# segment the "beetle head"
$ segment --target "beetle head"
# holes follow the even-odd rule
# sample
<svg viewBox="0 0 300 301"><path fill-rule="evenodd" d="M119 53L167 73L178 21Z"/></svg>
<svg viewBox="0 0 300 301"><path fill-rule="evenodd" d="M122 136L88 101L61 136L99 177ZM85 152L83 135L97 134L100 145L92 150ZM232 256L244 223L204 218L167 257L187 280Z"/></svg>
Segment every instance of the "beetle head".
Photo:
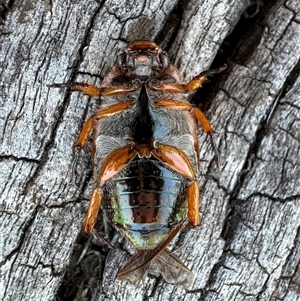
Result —
<svg viewBox="0 0 300 301"><path fill-rule="evenodd" d="M169 60L167 54L160 49L154 42L147 40L137 40L128 44L124 51L119 55L118 62L119 67L124 75L125 74L131 77L138 78L143 78L156 77L162 75L169 65Z"/></svg>

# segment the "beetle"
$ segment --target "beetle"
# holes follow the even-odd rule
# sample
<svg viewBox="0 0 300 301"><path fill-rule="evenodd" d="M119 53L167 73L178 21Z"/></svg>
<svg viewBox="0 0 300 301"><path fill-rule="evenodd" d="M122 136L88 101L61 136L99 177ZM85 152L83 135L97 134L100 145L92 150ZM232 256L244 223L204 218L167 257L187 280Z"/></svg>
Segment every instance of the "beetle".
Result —
<svg viewBox="0 0 300 301"><path fill-rule="evenodd" d="M208 76L226 69L225 65L219 69L202 72L187 83L177 68L169 62L168 54L151 40L137 40L128 44L124 50L117 58L117 62L105 75L100 88L82 82L55 84L49 86L58 88L67 87L72 90L81 92L89 96L101 98L99 109L85 122L75 146L79 150L83 148L87 141L91 131L93 131L92 155L94 167L94 186L83 225L84 232L92 235L100 207L105 213L109 222L135 247L136 252L119 272L118 279L125 280L134 283L143 279L148 272L157 274L157 269L167 282L182 285L187 288L194 282L194 275L167 247L177 234L181 233L181 243L190 229L200 225L200 200L198 183L199 171L199 144L197 134L197 122L201 125L205 133L212 137L214 130L200 109L189 102L189 96L203 85Z"/></svg>

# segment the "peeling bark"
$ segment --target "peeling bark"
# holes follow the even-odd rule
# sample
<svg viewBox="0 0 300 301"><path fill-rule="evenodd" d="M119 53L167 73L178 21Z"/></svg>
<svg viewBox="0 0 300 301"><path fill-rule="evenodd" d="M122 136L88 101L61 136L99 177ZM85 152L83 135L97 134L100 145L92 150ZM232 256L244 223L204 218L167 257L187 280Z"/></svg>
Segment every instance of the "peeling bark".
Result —
<svg viewBox="0 0 300 301"><path fill-rule="evenodd" d="M0 129L0 189L0 300L6 300L146 300L300 300L299 262L300 248L299 128L300 112L300 49L299 45L300 23L298 0L257 1L251 5L250 1L205 0L173 1L138 1L134 4L127 1L27 1L20 4L16 1L4 1L0 6ZM178 255L196 273L196 280L190 291L167 284L161 278L147 277L145 285L132 285L114 280L117 272L129 257L126 245L115 232L111 233L115 251L94 244L78 266L76 262L87 239L79 235L87 204L86 198L91 188L90 163L81 162L87 171L78 187L75 183L72 174L74 155L73 146L82 125L97 105L97 101L66 90L49 89L46 85L56 82L83 81L98 85L107 69L114 64L116 55L129 41L141 38L153 39L169 52L172 61L188 79L213 66L217 67L227 63L229 67L222 75L214 77L195 97L194 101L204 108L207 115L217 132L216 139L221 155L220 172L213 165L213 153L205 136L200 132L202 176L200 180L202 226L194 232Z"/></svg>

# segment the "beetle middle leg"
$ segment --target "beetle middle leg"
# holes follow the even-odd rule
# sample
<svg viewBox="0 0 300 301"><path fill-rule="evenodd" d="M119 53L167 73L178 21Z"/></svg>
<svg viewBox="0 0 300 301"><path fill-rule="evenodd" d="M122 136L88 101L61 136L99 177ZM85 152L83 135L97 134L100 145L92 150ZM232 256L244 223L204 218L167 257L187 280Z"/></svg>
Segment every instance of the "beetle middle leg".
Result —
<svg viewBox="0 0 300 301"><path fill-rule="evenodd" d="M137 85L133 84L134 85L123 85L107 87L103 87L99 88L93 85L87 84L88 83L76 82L70 82L66 83L55 83L47 86L50 88L69 88L73 91L77 91L81 92L86 95L93 97L108 96L112 96L126 93L134 91L137 89Z"/></svg>
<svg viewBox="0 0 300 301"><path fill-rule="evenodd" d="M214 152L214 160L217 167L219 167L219 152L214 140L213 135L215 132L209 121L205 116L202 111L198 108L189 103L181 101L175 101L171 99L161 99L156 101L155 100L154 105L157 107L161 107L178 110L182 110L191 111L191 112L193 116L201 125L205 133L209 135L211 144L213 148Z"/></svg>
<svg viewBox="0 0 300 301"><path fill-rule="evenodd" d="M75 160L73 164L73 176L74 174L76 181L76 185L78 182L78 173L76 169L76 166L78 162L79 158L79 151L83 148L86 143L94 124L94 121L99 119L113 115L121 112L132 107L133 105L134 104L130 101L126 101L128 102L124 102L116 104L104 109L99 110L92 116L86 120L81 131L78 139L76 143L75 144ZM94 147L92 151L93 157L94 155Z"/></svg>
<svg viewBox="0 0 300 301"><path fill-rule="evenodd" d="M223 66L217 69L202 72L187 83L180 83L178 80L175 84L165 83L161 83L158 85L150 85L151 89L158 91L170 93L188 93L193 92L200 88L204 82L208 80L208 77L221 72L227 68L226 63ZM211 144L213 148L215 154L214 159L216 166L219 167L219 152L214 140L213 135L215 132L209 122L199 108L193 107L193 114L197 120L201 125L203 129L210 137ZM156 106L168 107L172 109L177 109L190 110L193 106L188 107L188 104L179 101L167 100L160 100L156 102Z"/></svg>

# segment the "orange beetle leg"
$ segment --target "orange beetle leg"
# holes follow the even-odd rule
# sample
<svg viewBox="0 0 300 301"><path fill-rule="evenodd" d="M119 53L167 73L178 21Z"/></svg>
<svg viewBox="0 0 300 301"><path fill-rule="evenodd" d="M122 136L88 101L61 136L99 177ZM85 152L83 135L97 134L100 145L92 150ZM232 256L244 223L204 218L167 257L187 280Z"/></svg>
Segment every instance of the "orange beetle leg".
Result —
<svg viewBox="0 0 300 301"><path fill-rule="evenodd" d="M187 92L191 92L196 90L201 87L203 83L207 80L207 72L202 72L197 76L192 79L192 80L187 83L186 88Z"/></svg>
<svg viewBox="0 0 300 301"><path fill-rule="evenodd" d="M154 85L149 88L151 88L158 91L173 93L183 93L192 92L196 90L201 87L203 83L207 80L207 72L203 72L201 73L186 84L181 83L169 84L164 84Z"/></svg>
<svg viewBox="0 0 300 301"><path fill-rule="evenodd" d="M75 145L76 148L82 148L86 143L88 137L92 129L93 123L93 117L89 117L85 122L81 131L78 139Z"/></svg>
<svg viewBox="0 0 300 301"><path fill-rule="evenodd" d="M161 99L154 101L154 106L158 107L162 107L167 108L178 110L190 110L192 107L193 106L189 103L182 101L175 101L171 99Z"/></svg>
<svg viewBox="0 0 300 301"><path fill-rule="evenodd" d="M100 90L98 87L84 83L79 83L77 82L72 84L71 83L70 87L72 90L79 91L85 94L86 95L94 97L98 96L98 98L101 94Z"/></svg>
<svg viewBox="0 0 300 301"><path fill-rule="evenodd" d="M200 208L200 197L198 184L195 180L188 188L188 193L187 191L188 199L188 219L191 226L196 226L200 225L200 212L199 214Z"/></svg>
<svg viewBox="0 0 300 301"><path fill-rule="evenodd" d="M189 159L188 158L182 151L175 147L167 145L158 145L158 147L152 150L152 153L156 158L165 163L171 168L176 171L192 180L195 178L195 173L193 169Z"/></svg>
<svg viewBox="0 0 300 301"><path fill-rule="evenodd" d="M75 91L79 91L89 96L100 96L101 92L100 93L100 89L95 86L84 83L75 82L73 83L68 82L70 83L56 83L49 85L48 86L48 87L53 88L69 88Z"/></svg>
<svg viewBox="0 0 300 301"><path fill-rule="evenodd" d="M132 107L133 105L134 104L130 101L126 101L128 102L124 102L118 103L107 108L100 110L95 113L95 117L98 119L105 117L107 117L121 112Z"/></svg>
<svg viewBox="0 0 300 301"><path fill-rule="evenodd" d="M201 125L205 133L211 135L215 132L213 128L208 120L202 112L201 110L195 107L194 107L192 111L197 120Z"/></svg>
<svg viewBox="0 0 300 301"><path fill-rule="evenodd" d="M92 195L90 199L88 209L87 211L85 221L84 219L83 229L85 232L90 234L92 231L96 222L96 221L100 207L102 195L103 195L103 192L101 188L96 187L93 191Z"/></svg>
<svg viewBox="0 0 300 301"><path fill-rule="evenodd" d="M191 92L196 90L201 87L204 82L207 81L208 77L221 72L225 70L227 67L227 65L225 63L223 66L217 69L213 69L208 71L201 72L198 76L194 77L192 80L187 83L186 88L187 92Z"/></svg>
<svg viewBox="0 0 300 301"><path fill-rule="evenodd" d="M131 149L131 145L128 145L117 149L110 153L106 158L100 169L97 181L97 183L99 186L94 189L91 197L83 226L83 230L87 233L92 233L98 214L100 208L101 200L103 193L102 187L104 184L121 170L123 169L125 165L131 161L136 155L136 152Z"/></svg>
<svg viewBox="0 0 300 301"><path fill-rule="evenodd" d="M208 120L202 112L201 110L195 107L196 108L193 108L192 112L198 121L201 125L205 133L206 132L210 137L210 141L214 151L215 157L214 155L214 160L217 167L219 167L219 152L215 142L214 139L213 135L215 132L213 128Z"/></svg>
<svg viewBox="0 0 300 301"><path fill-rule="evenodd" d="M150 85L150 89L163 92L174 93L182 93L186 92L186 85L184 84L164 84L162 83L158 85Z"/></svg>
<svg viewBox="0 0 300 301"><path fill-rule="evenodd" d="M182 76L180 72L172 65L166 70L166 74L170 75L172 77L176 80L176 84L169 84L149 85L151 89L164 92L175 93L183 93L192 92L200 88L205 81L207 81L207 78L210 76L221 72L227 68L226 64L218 69L214 69L209 71L205 71L201 73L195 77L186 84L184 84L184 81Z"/></svg>
<svg viewBox="0 0 300 301"><path fill-rule="evenodd" d="M182 101L175 101L171 99L160 99L153 102L156 107L163 107L178 110L191 110L192 113L197 120L201 125L203 129L206 133L210 135L214 133L214 130L210 124L208 120L202 112L201 110L196 107L194 107L190 104L186 102Z"/></svg>
<svg viewBox="0 0 300 301"><path fill-rule="evenodd" d="M93 127L95 117L97 119L98 119L116 114L133 106L134 105L130 102L123 102L98 111L84 123L82 130L76 143L75 146L77 150L83 148L86 143L89 135ZM74 173L76 180L76 184L78 181L78 173L76 169L76 167L78 159L78 150L76 153L76 157L73 166L73 175ZM92 152L93 158L94 156L95 150L95 146L93 143Z"/></svg>
<svg viewBox="0 0 300 301"><path fill-rule="evenodd" d="M100 168L100 169L97 181L100 186L104 185L105 183L123 169L125 165L129 163L137 154L136 151L133 150L131 145L126 145L128 146L121 147L111 152L106 158Z"/></svg>
<svg viewBox="0 0 300 301"><path fill-rule="evenodd" d="M116 114L122 112L122 111L132 107L133 106L132 102L123 102L98 111L84 123L82 130L77 141L74 147L81 148L84 146L91 131L93 126L93 118L95 117L98 119Z"/></svg>
<svg viewBox="0 0 300 301"><path fill-rule="evenodd" d="M188 186L187 196L188 194L188 218L190 226L196 226L200 224L199 203L199 188L197 183L195 179L195 173L190 162L188 158L182 151L175 147L167 145L160 145L152 151L153 155L158 159L165 163L171 168L176 171L185 176L193 182Z"/></svg>
<svg viewBox="0 0 300 301"><path fill-rule="evenodd" d="M216 166L219 167L219 153L214 140L213 135L215 132L213 128L208 120L202 112L201 110L196 107L194 107L190 104L182 101L175 101L171 99L159 99L154 102L155 107L163 107L178 110L191 110L191 112L196 119L201 125L205 133L207 133L210 137L212 146L215 154L215 158L214 158ZM195 149L197 149L197 146L195 146Z"/></svg>
<svg viewBox="0 0 300 301"><path fill-rule="evenodd" d="M121 86L104 87L100 89L100 96L112 96L121 94L125 94L129 92L133 92L133 91L137 90L138 86L131 86L119 85Z"/></svg>
<svg viewBox="0 0 300 301"><path fill-rule="evenodd" d="M95 86L84 83L75 82L73 83L56 83L49 85L48 86L48 87L53 88L69 88L74 91L78 91L83 93L86 95L93 97L106 96L110 96L127 93L130 92L134 91L138 88L135 86L121 86L123 85L117 86L99 88Z"/></svg>

